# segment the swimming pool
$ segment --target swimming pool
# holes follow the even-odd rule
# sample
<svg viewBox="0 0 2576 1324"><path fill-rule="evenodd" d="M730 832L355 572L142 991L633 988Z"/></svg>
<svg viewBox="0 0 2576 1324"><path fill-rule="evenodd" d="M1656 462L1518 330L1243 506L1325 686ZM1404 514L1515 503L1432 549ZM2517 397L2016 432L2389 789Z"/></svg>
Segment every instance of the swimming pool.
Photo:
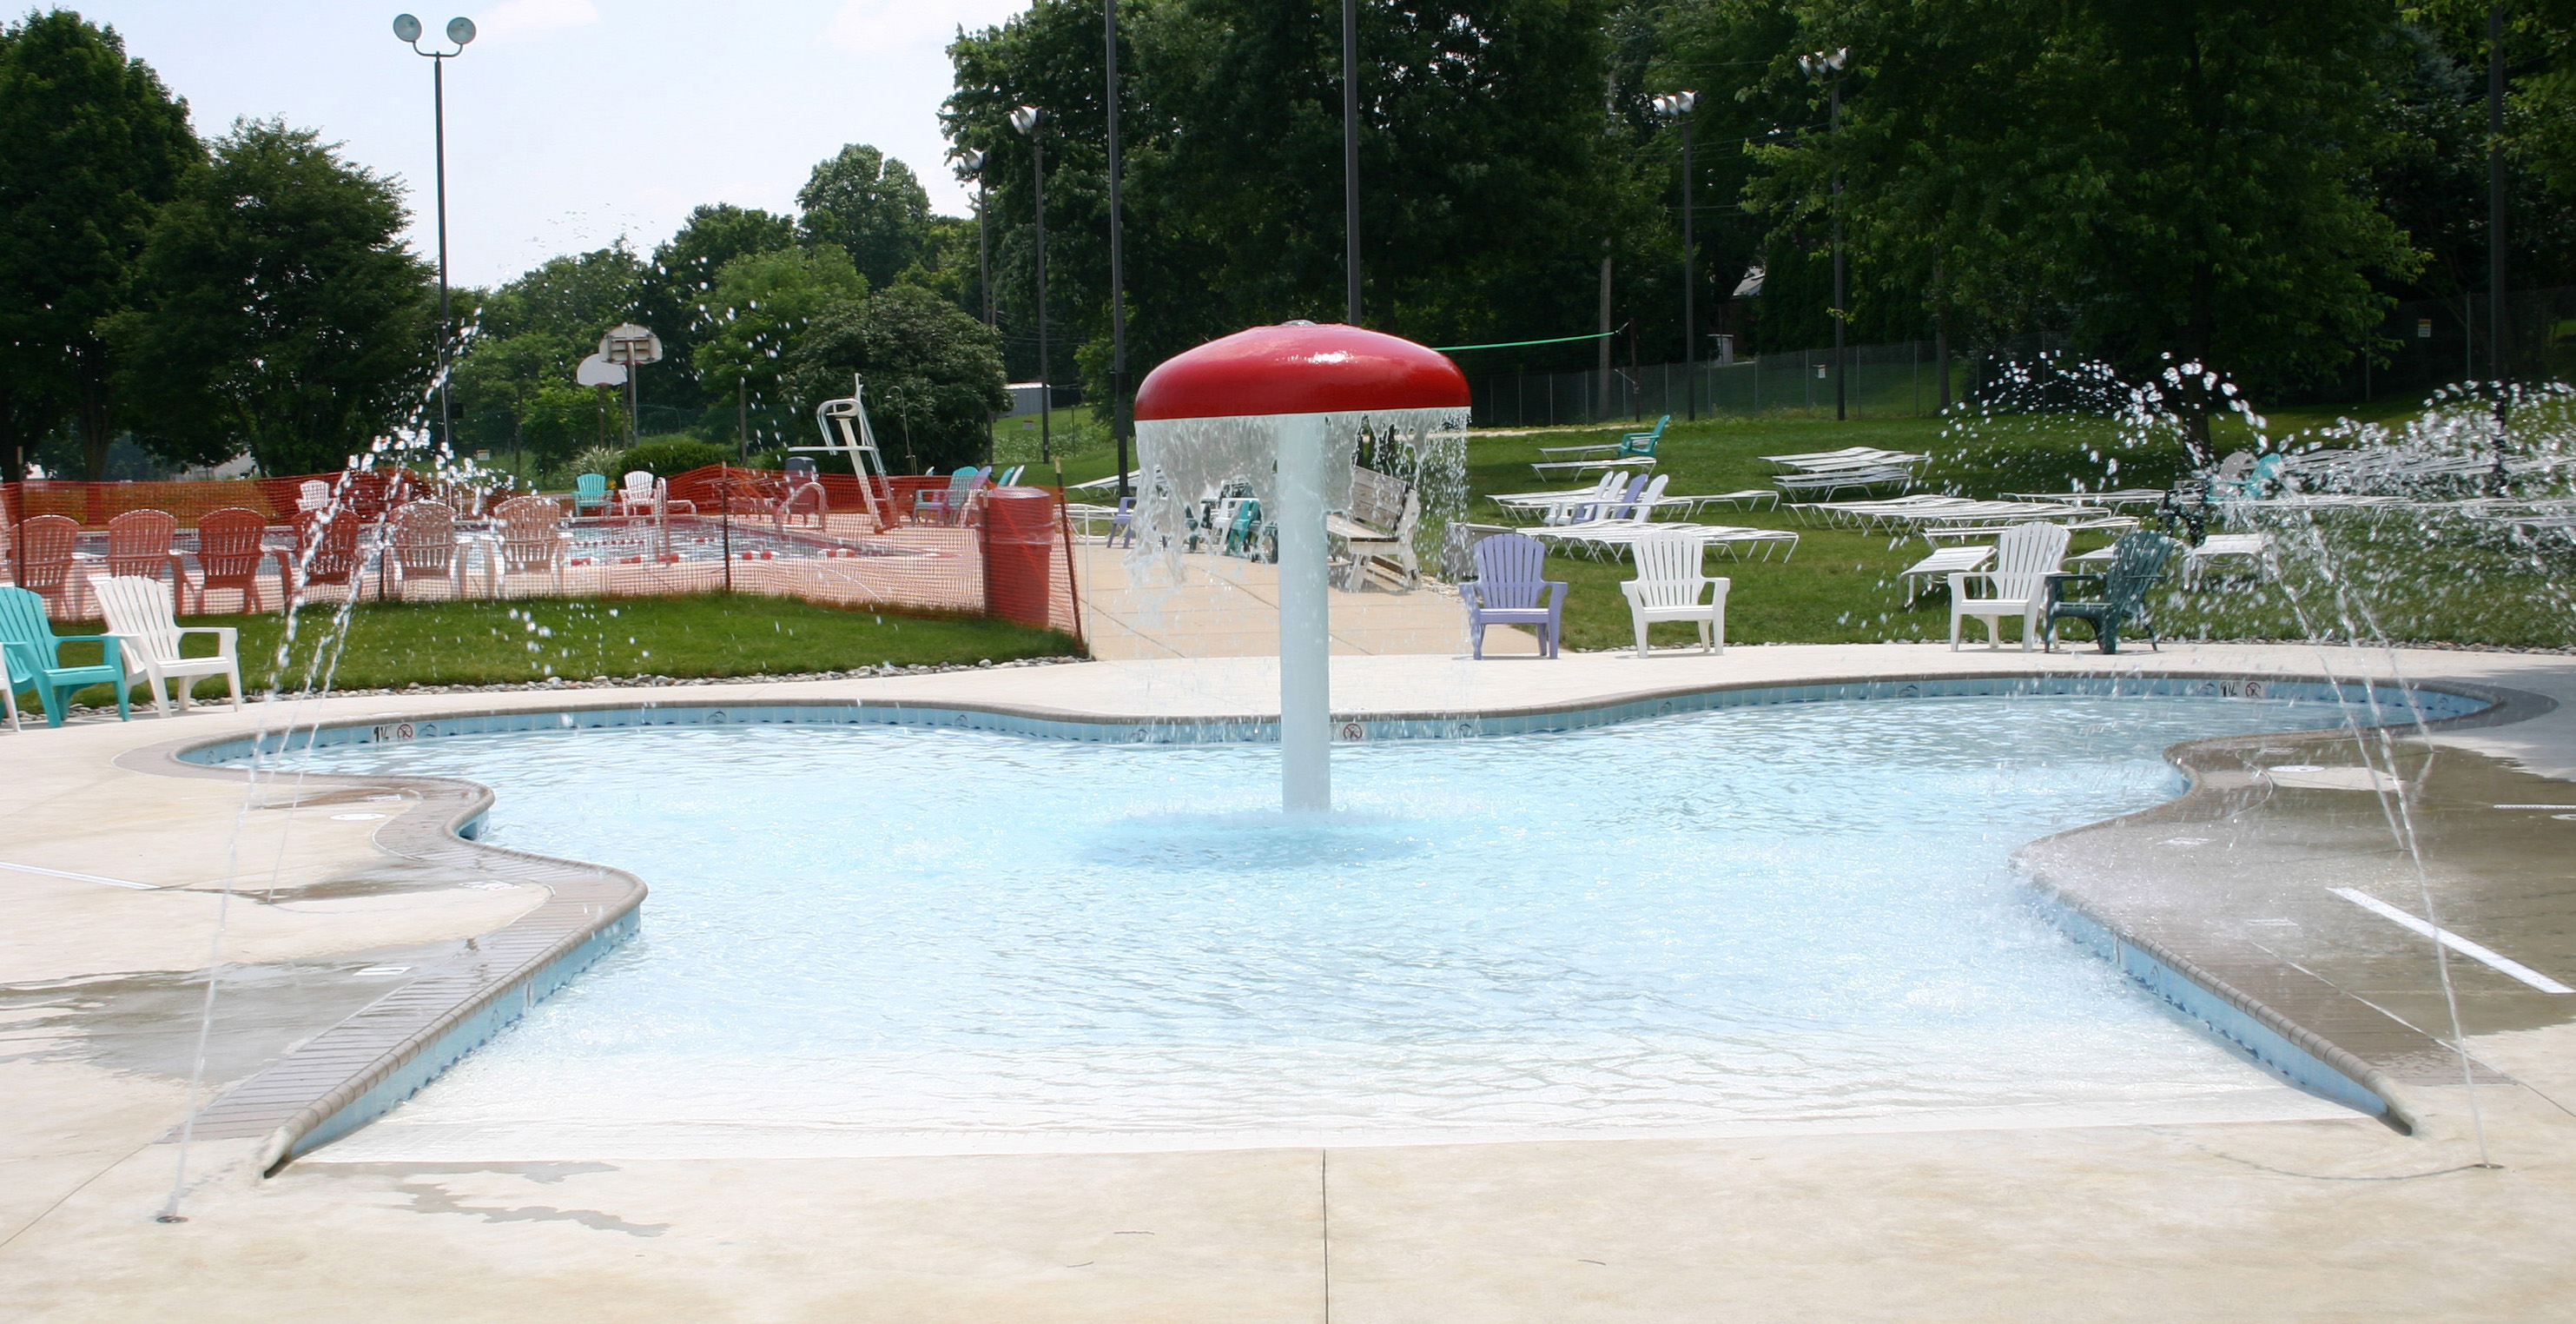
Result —
<svg viewBox="0 0 2576 1324"><path fill-rule="evenodd" d="M489 1160L708 1154L854 1154L1711 1134L1807 1126L1887 1127L2346 1115L2255 1068L2057 933L2006 864L2023 841L2167 799L2181 784L2159 752L2177 740L2324 725L2330 708L2272 702L2055 696L1826 703L1695 713L1553 734L1348 745L1334 752L1343 811L1320 822L1276 815L1275 745L1090 745L921 727L696 727L470 736L314 750L315 770L471 775L499 793L484 840L629 867L654 886L642 933L399 1109L327 1150L332 1157Z"/></svg>

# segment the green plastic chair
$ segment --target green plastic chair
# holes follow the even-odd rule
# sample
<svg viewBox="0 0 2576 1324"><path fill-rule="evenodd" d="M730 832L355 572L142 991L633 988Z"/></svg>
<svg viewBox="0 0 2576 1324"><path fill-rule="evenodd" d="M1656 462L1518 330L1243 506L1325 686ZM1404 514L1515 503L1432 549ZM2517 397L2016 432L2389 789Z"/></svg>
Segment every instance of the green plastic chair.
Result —
<svg viewBox="0 0 2576 1324"><path fill-rule="evenodd" d="M2122 628L2134 624L2144 631L2152 649L2157 649L2157 638L2144 603L2149 588L2163 576L2164 568L2179 544L2173 539L2157 532L2141 531L2123 536L2114 546L2110 570L2103 574L2062 574L2050 576L2045 638L2047 650L2053 651L2059 619L2080 619L2091 623L2102 653L2116 654ZM2070 582L2091 579L2102 581L2101 598L2089 601L2067 601L2062 596Z"/></svg>
<svg viewBox="0 0 2576 1324"><path fill-rule="evenodd" d="M1621 438L1616 453L1617 457L1654 456L1660 440L1671 420L1671 415L1662 415L1650 431L1625 434Z"/></svg>
<svg viewBox="0 0 2576 1324"><path fill-rule="evenodd" d="M585 513L604 512L610 503L609 481L604 474L586 473L577 476L573 499L575 517Z"/></svg>
<svg viewBox="0 0 2576 1324"><path fill-rule="evenodd" d="M91 684L106 683L114 688L121 720L131 720L119 639L112 636L56 637L39 594L16 587L0 587L0 655L5 655L9 694L8 715L13 729L19 729L15 694L32 690L40 696L49 726L60 727L71 694ZM60 646L73 642L103 643L104 655L97 665L61 666Z"/></svg>

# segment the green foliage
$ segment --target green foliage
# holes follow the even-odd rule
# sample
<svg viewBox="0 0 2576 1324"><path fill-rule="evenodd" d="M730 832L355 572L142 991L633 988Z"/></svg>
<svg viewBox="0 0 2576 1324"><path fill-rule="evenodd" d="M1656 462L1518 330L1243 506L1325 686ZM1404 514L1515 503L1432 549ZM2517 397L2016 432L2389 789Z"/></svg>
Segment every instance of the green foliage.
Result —
<svg viewBox="0 0 2576 1324"><path fill-rule="evenodd" d="M617 472L610 475L613 479L629 471L642 470L666 478L698 468L732 461L735 457L731 447L684 437L661 437L647 440L627 450L618 462Z"/></svg>
<svg viewBox="0 0 2576 1324"><path fill-rule="evenodd" d="M859 301L839 304L822 313L786 361L781 389L788 400L815 401L845 394L854 373L864 378L868 406L878 439L889 463L916 473L924 466L947 468L979 461L988 446L987 415L1009 409L997 334L939 297L917 287L897 286Z"/></svg>
<svg viewBox="0 0 2576 1324"><path fill-rule="evenodd" d="M1604 238L1653 229L1652 199L1627 186L1601 116L1605 5L1595 0L1480 0L1431 6L1362 6L1360 35L1365 116L1361 162L1366 321L1435 344L1559 336L1592 323ZM1302 317L1344 320L1339 10L1283 0L1134 0L1121 6L1126 242L1132 377L1174 352L1252 324ZM1105 398L1107 307L1104 53L1097 0L1043 0L999 27L964 35L949 49L957 81L942 118L953 139L988 151L995 280L1015 376L1034 375L1034 190L1031 144L1006 122L1017 104L1045 107L1050 300L1059 355L1079 344L1093 399Z"/></svg>
<svg viewBox="0 0 2576 1324"><path fill-rule="evenodd" d="M2079 346L2136 372L2172 355L2211 364L2251 384L2272 388L2341 365L2389 306L2372 280L2411 275L2419 259L2364 185L2393 145L2376 110L2391 76L2388 7L2374 0L2317 0L2275 7L2192 0L2150 5L2124 0L1972 0L1936 6L1885 6L1854 1L1804 9L1804 46L1853 48L1840 131L1819 123L1790 143L1760 151L1773 174L1753 191L1811 243L1824 227L1837 177L1854 248L1878 267L1946 277L1943 295L1972 320L2000 328L2026 324L2036 304L2063 312ZM1776 57L1767 82L1781 94L1822 99L1822 83Z"/></svg>
<svg viewBox="0 0 2576 1324"><path fill-rule="evenodd" d="M435 305L430 268L400 242L406 214L392 180L342 162L314 131L289 128L280 121L244 120L213 144L211 159L160 214L138 268L139 310L112 318L108 329L124 360L121 385L138 412L138 432L156 452L175 459L220 460L247 448L268 473L332 470L417 415L435 363Z"/></svg>
<svg viewBox="0 0 2576 1324"><path fill-rule="evenodd" d="M119 420L111 356L99 327L131 305L134 270L161 205L174 196L185 173L202 156L183 103L172 97L149 67L126 56L118 33L59 9L31 15L0 32L0 215L8 219L0 228L0 444L14 480L22 454L68 415L79 427L87 478L99 479Z"/></svg>
<svg viewBox="0 0 2576 1324"><path fill-rule="evenodd" d="M611 326L639 317L638 301L648 273L622 241L605 249L550 259L512 281L486 292L461 291L459 320L471 328L453 366L451 393L462 450L486 449L530 454L541 470L562 460L573 447L595 441L600 433L600 403L575 383L575 371ZM611 435L623 434L622 403L609 418ZM651 383L665 370L658 364L644 369L640 381Z"/></svg>
<svg viewBox="0 0 2576 1324"><path fill-rule="evenodd" d="M866 144L849 144L834 157L817 165L796 198L803 213L799 224L806 243L840 248L873 288L884 288L923 255L929 234L929 205L927 195L907 165Z"/></svg>
<svg viewBox="0 0 2576 1324"><path fill-rule="evenodd" d="M636 304L636 318L662 335L666 357L640 381L645 403L690 408L718 395L730 397L729 383L702 381L695 359L695 348L711 323L709 301L723 267L738 257L791 249L797 241L794 220L758 209L719 204L698 206L671 239L655 248L649 269L642 273Z"/></svg>
<svg viewBox="0 0 2576 1324"><path fill-rule="evenodd" d="M703 301L706 310L696 359L701 380L731 397L736 381L746 384L753 437L766 442L804 434L805 420L818 398L798 389L781 390L783 368L813 327L833 311L854 305L866 295L869 285L838 247L804 247L747 255L728 263ZM828 395L847 395L846 384Z"/></svg>

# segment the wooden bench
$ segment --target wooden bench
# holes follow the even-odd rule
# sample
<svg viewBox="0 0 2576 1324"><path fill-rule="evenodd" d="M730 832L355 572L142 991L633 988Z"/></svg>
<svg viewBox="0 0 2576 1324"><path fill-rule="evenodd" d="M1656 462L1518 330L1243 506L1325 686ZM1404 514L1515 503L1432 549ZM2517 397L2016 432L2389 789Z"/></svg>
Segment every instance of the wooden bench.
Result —
<svg viewBox="0 0 2576 1324"><path fill-rule="evenodd" d="M1420 572L1413 544L1419 521L1419 498L1411 483L1354 465L1351 497L1347 508L1327 515L1326 530L1340 580L1344 588L1357 588L1373 561L1387 561L1408 590L1419 582Z"/></svg>

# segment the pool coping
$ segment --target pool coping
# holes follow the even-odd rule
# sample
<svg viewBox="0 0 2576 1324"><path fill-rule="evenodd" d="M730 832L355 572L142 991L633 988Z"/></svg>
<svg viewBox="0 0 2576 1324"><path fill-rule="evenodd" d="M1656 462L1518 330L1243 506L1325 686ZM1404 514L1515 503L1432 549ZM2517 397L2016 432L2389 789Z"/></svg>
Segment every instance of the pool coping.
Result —
<svg viewBox="0 0 2576 1324"><path fill-rule="evenodd" d="M261 1138L257 1169L267 1175L388 1111L636 931L647 885L625 870L486 844L473 839L496 794L470 779L395 775L297 774L300 791L393 790L416 798L371 835L375 846L399 857L546 888L549 899L227 1089L194 1116L195 1138ZM1425 739L1574 730L1687 712L1811 702L2045 693L2234 698L2283 697L2284 686L2439 697L2473 706L2421 720L2430 731L2509 724L2555 710L2555 700L2525 691L2447 678L2416 682L2184 667L2158 670L2006 670L1667 686L1555 703L1484 708L1335 714L1335 740ZM848 698L727 702L720 696L623 693L539 707L492 707L328 719L295 729L324 746L509 731L730 723L734 712L841 713L840 722L976 729L1132 743L1199 743L1169 737L1216 728L1226 744L1276 739L1276 715L1229 717L1107 714L1009 702ZM2033 878L2047 907L2077 941L2108 940L2115 967L2301 1085L2412 1130L2416 1116L2394 1080L2211 971L2092 910L2062 882ZM115 767L153 775L251 781L250 770L210 763L228 749L252 753L264 733L232 731L157 742L118 754ZM2140 813L2166 810L2203 790L2197 771L2177 754L2203 742L2184 742L2166 754L2192 780L2183 795ZM321 740L322 735L366 730L365 740Z"/></svg>

